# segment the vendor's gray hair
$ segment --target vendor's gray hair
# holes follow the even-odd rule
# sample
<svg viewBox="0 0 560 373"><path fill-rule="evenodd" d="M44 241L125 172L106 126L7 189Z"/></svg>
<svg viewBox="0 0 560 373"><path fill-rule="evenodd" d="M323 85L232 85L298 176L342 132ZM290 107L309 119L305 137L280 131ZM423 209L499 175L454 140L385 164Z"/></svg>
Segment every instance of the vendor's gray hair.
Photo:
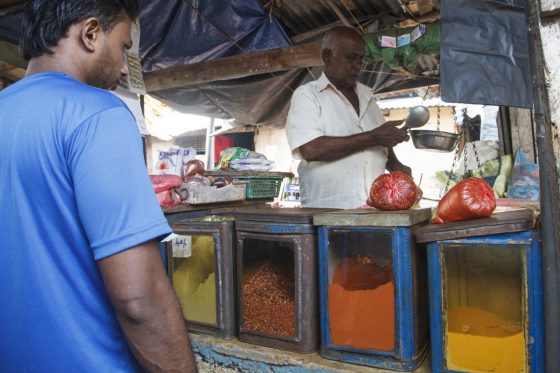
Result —
<svg viewBox="0 0 560 373"><path fill-rule="evenodd" d="M327 31L324 36L322 42L321 48L321 52L326 49L333 50L335 50L334 49L336 45L337 33L335 32L331 29L331 30Z"/></svg>
<svg viewBox="0 0 560 373"><path fill-rule="evenodd" d="M323 38L321 48L321 52L326 49L333 51L335 50L338 42L340 38L348 37L353 34L361 38L361 36L359 32L353 28L345 26L339 26L332 28L326 32Z"/></svg>

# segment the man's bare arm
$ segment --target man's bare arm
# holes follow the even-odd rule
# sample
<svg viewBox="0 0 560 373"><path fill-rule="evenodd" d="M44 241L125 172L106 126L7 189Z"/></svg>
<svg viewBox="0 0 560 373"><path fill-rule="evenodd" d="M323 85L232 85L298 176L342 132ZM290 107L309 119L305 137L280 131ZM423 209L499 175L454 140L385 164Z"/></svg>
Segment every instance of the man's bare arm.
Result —
<svg viewBox="0 0 560 373"><path fill-rule="evenodd" d="M185 324L182 315L180 305L164 270L156 241L151 241L98 261L98 265L105 285L121 326L126 336L132 351L138 361L148 372L193 372L197 371Z"/></svg>
<svg viewBox="0 0 560 373"><path fill-rule="evenodd" d="M407 141L409 137L406 131L395 127L403 122L401 121L390 121L373 130L349 136L341 137L335 137L325 136L319 137L299 147L302 157L307 161L327 161L336 160L374 146L381 146L392 147L403 141Z"/></svg>

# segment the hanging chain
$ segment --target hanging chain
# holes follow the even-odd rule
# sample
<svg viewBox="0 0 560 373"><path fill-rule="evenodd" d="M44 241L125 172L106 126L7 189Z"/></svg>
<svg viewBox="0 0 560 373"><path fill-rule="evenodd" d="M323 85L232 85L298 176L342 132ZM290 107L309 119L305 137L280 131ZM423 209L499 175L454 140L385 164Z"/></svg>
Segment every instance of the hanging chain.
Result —
<svg viewBox="0 0 560 373"><path fill-rule="evenodd" d="M481 166L480 159L479 161L479 156L477 150L477 148L474 141L473 140L472 145L473 149L478 168L482 167Z"/></svg>
<svg viewBox="0 0 560 373"><path fill-rule="evenodd" d="M459 158L460 153L459 148L457 145L452 163L451 169L449 173L451 175ZM456 117L456 110L454 105L452 108L455 127L457 133L459 133L459 124ZM445 195L448 191L451 179L449 175L448 176L444 192ZM439 106L438 108L438 123L439 121Z"/></svg>
<svg viewBox="0 0 560 373"><path fill-rule="evenodd" d="M452 174L459 157L459 147L457 146L453 160L451 168L451 171L448 173L451 174ZM448 191L448 190L450 183L451 180L450 175L448 175L447 181L444 192L445 195Z"/></svg>
<svg viewBox="0 0 560 373"><path fill-rule="evenodd" d="M454 121L455 131L457 133L459 133L459 124L456 115L456 111L455 106L452 106L453 117Z"/></svg>
<svg viewBox="0 0 560 373"><path fill-rule="evenodd" d="M431 87L429 84L425 92L425 93L422 98L423 101L425 101L428 95L429 91Z"/></svg>
<svg viewBox="0 0 560 373"><path fill-rule="evenodd" d="M464 145L464 160L463 158L464 168L463 177L467 177L467 158L468 154L467 149L467 143L465 140ZM463 135L463 139L467 138L467 127L465 123L465 119L467 116L467 110L465 107L462 111L463 115L463 124L462 129Z"/></svg>
<svg viewBox="0 0 560 373"><path fill-rule="evenodd" d="M463 178L467 176L467 155L468 157L467 148L467 143L465 143L464 146L464 157L463 161L464 163L464 167ZM465 127L464 129L463 127L463 131L466 131Z"/></svg>
<svg viewBox="0 0 560 373"><path fill-rule="evenodd" d="M440 129L440 126L441 118L440 114L441 108L440 106L437 106L437 123L436 121L437 131L441 130Z"/></svg>

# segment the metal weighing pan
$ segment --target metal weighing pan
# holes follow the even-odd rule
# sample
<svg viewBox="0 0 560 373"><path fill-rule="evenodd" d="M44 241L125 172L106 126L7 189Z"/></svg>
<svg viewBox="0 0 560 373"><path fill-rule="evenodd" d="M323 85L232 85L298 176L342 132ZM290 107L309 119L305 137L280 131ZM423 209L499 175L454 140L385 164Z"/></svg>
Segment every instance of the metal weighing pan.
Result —
<svg viewBox="0 0 560 373"><path fill-rule="evenodd" d="M410 135L412 138L414 146L419 149L431 150L441 152L451 152L457 145L459 138L458 134L448 132L431 130L411 130Z"/></svg>

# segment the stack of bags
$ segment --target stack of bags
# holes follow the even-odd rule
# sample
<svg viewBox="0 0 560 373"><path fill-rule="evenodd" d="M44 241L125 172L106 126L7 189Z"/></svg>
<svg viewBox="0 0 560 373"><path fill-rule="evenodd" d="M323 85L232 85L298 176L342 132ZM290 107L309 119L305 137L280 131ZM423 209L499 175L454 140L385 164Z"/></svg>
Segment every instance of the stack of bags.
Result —
<svg viewBox="0 0 560 373"><path fill-rule="evenodd" d="M242 148L235 147L222 150L219 166L220 169L230 169L238 171L270 171L273 167L273 161L269 160L262 154Z"/></svg>
<svg viewBox="0 0 560 373"><path fill-rule="evenodd" d="M263 155L255 152L250 152L256 155L247 158L241 159L235 159L230 162L230 167L235 170L240 171L245 171L249 170L254 171L270 171L273 167L273 162L269 160Z"/></svg>

